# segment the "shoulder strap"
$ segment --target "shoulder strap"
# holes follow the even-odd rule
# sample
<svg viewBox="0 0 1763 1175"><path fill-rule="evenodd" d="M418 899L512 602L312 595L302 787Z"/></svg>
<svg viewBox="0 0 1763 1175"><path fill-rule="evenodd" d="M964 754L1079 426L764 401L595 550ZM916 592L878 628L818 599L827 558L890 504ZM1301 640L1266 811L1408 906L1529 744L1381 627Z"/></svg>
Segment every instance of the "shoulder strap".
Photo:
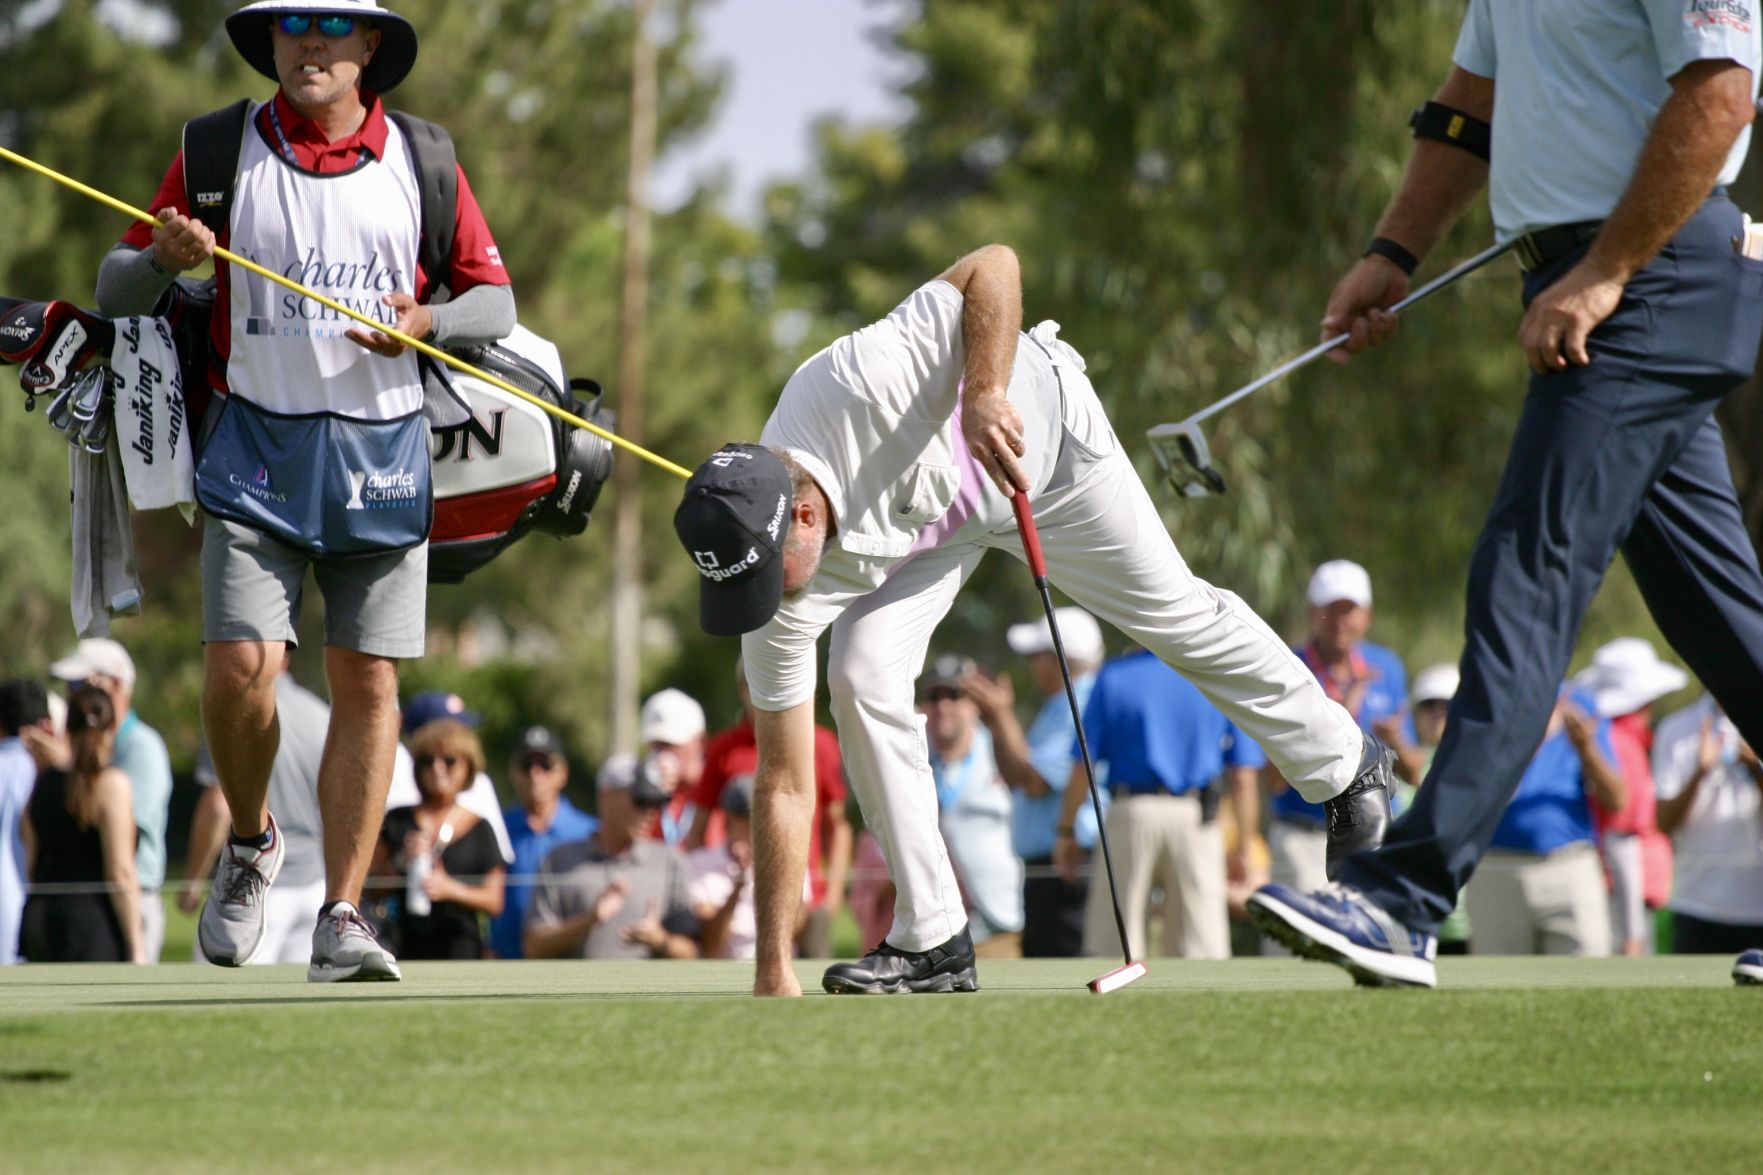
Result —
<svg viewBox="0 0 1763 1175"><path fill-rule="evenodd" d="M422 220L418 259L423 271L435 281L435 294L431 301L445 301L450 292L448 286L458 196L456 148L445 128L400 111L388 111L388 116L398 125L409 145L419 184Z"/></svg>
<svg viewBox="0 0 1763 1175"><path fill-rule="evenodd" d="M246 118L251 104L247 99L189 121L184 128L183 147L185 194L194 216L218 235L226 229L238 166Z"/></svg>

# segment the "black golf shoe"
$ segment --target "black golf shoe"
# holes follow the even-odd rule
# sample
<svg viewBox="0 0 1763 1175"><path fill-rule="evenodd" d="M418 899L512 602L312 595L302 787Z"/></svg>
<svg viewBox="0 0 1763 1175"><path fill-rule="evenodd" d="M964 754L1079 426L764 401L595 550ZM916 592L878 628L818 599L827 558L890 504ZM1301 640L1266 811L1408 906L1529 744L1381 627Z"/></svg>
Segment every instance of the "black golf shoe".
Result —
<svg viewBox="0 0 1763 1175"><path fill-rule="evenodd" d="M973 944L965 926L960 933L943 944L921 952L905 952L884 941L858 961L835 963L826 970L822 980L824 989L830 994L891 994L911 992L971 992L979 989Z"/></svg>
<svg viewBox="0 0 1763 1175"><path fill-rule="evenodd" d="M1375 735L1366 734L1364 751L1355 778L1346 790L1338 796L1324 802L1327 826L1326 871L1329 879L1335 881L1341 863L1350 855L1375 848L1381 844L1391 821L1390 798L1393 767L1390 752Z"/></svg>

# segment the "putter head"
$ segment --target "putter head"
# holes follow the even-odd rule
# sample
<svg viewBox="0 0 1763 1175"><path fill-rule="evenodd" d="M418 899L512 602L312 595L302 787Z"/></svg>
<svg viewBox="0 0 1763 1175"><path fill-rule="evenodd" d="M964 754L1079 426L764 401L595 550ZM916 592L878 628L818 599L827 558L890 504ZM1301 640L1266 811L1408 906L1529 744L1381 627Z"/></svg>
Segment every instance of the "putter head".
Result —
<svg viewBox="0 0 1763 1175"><path fill-rule="evenodd" d="M1095 994L1102 995L1118 990L1147 975L1149 969L1141 962L1130 962L1091 981L1087 986Z"/></svg>
<svg viewBox="0 0 1763 1175"><path fill-rule="evenodd" d="M1156 457L1171 485L1181 497L1203 497L1228 493L1225 481L1213 465L1209 446L1197 422L1190 420L1157 426L1146 433Z"/></svg>

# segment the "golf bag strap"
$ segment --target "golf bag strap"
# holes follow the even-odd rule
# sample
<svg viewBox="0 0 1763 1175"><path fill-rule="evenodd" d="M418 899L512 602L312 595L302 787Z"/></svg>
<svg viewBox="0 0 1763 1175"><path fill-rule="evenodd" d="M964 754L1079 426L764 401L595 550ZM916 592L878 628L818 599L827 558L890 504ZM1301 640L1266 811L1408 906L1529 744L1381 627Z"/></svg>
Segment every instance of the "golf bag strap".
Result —
<svg viewBox="0 0 1763 1175"><path fill-rule="evenodd" d="M251 105L249 99L241 101L191 120L185 125L183 139L185 195L193 216L218 235L227 228L246 118Z"/></svg>
<svg viewBox="0 0 1763 1175"><path fill-rule="evenodd" d="M451 292L447 283L454 240L458 191L457 153L453 140L444 128L400 111L388 111L388 115L405 135L416 171L420 194L421 222L418 261L424 273L435 283L431 302L446 301Z"/></svg>

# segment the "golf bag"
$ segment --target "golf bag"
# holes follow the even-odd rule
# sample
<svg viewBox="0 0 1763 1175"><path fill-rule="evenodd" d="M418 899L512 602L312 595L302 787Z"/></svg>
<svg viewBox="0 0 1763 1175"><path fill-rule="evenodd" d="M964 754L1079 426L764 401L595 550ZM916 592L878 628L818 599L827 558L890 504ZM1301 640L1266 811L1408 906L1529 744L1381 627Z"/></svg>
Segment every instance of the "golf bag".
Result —
<svg viewBox="0 0 1763 1175"><path fill-rule="evenodd" d="M564 538L582 533L612 467L612 445L601 436L567 424L534 405L475 377L423 358L424 410L430 429L436 519L429 539L429 580L453 584L532 530ZM458 357L513 386L601 427L611 428L599 385L588 379L566 379L557 347L519 326L514 333L493 345L457 350Z"/></svg>
<svg viewBox="0 0 1763 1175"><path fill-rule="evenodd" d="M434 503L428 575L431 582L456 583L533 530L564 538L582 533L612 468L612 445L601 436L565 423L530 402L422 356L425 416L429 425ZM26 302L0 296L0 363L19 364L28 410L39 396L50 399L50 421L74 444L101 452L112 407L99 378L115 332L110 321L65 303ZM597 383L567 378L557 347L519 326L508 338L488 346L458 349L459 358L543 401L606 429L612 426ZM213 282L179 279L166 293L154 315L169 322L184 378L191 436L198 439L208 399L209 319L214 305Z"/></svg>

